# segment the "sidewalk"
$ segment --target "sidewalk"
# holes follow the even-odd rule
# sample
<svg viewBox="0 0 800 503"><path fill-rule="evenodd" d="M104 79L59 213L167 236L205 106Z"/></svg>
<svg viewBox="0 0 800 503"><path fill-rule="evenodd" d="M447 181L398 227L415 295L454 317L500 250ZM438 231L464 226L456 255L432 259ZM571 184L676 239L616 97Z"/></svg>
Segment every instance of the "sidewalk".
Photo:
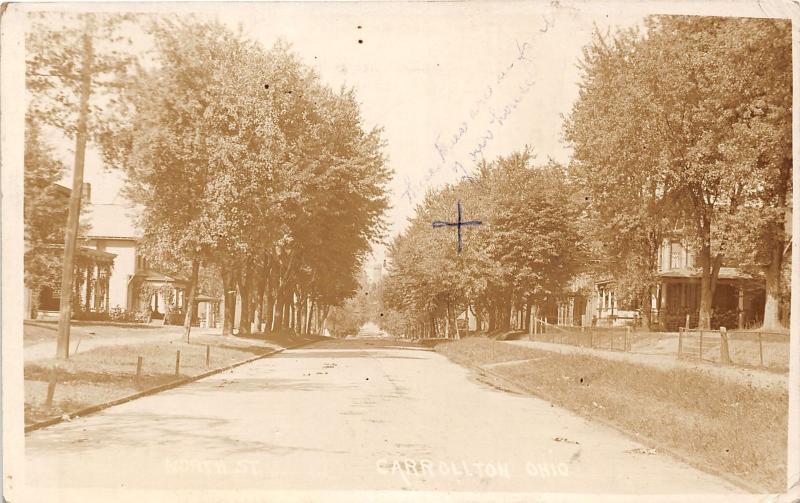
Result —
<svg viewBox="0 0 800 503"><path fill-rule="evenodd" d="M709 363L684 360L678 360L675 355L629 353L587 348L563 344L519 340L515 341L504 341L507 343L547 351L556 352L564 354L580 354L589 355L609 360L629 362L648 366L664 370L679 369L688 369L698 371L716 377L742 384L763 388L781 388L786 389L788 385L788 374L781 374L740 367L719 366Z"/></svg>
<svg viewBox="0 0 800 503"><path fill-rule="evenodd" d="M70 341L70 356L79 353L83 353L101 347L129 345L152 342L163 342L178 341L182 339L183 331L183 326L162 326L135 328L130 328L111 325L91 325L72 327ZM56 332L53 328L52 339L33 343L24 347L24 359L26 363L38 360L53 358L56 352ZM266 341L255 339L244 339L233 337L224 337L227 346L278 348L283 346ZM205 328L193 327L190 337L193 342L200 342L210 337L221 340L221 328Z"/></svg>

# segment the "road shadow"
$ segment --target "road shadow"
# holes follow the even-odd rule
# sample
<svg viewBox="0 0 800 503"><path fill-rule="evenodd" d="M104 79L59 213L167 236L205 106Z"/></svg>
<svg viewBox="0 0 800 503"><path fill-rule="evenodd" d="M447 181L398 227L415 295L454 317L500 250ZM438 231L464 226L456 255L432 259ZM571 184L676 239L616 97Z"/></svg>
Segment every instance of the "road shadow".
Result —
<svg viewBox="0 0 800 503"><path fill-rule="evenodd" d="M411 356L391 354L387 352L385 353L379 351L371 354L366 351L352 350L351 348L345 349L325 351L321 351L315 348L310 349L294 350L288 353L281 353L274 356L275 359L307 359L316 358L325 359L360 358L370 357L380 359L404 359L423 360L428 358L417 356Z"/></svg>

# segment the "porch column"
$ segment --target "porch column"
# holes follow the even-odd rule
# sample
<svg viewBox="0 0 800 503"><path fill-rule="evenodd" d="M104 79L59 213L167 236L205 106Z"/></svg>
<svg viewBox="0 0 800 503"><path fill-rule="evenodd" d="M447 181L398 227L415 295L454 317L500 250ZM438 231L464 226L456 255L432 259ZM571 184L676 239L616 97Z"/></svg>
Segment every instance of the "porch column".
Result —
<svg viewBox="0 0 800 503"><path fill-rule="evenodd" d="M84 310L87 312L91 311L92 304L91 299L93 281L92 279L93 265L88 265L85 270L85 284L84 288L85 298L83 299L84 303Z"/></svg>
<svg viewBox="0 0 800 503"><path fill-rule="evenodd" d="M75 296L73 300L73 314L81 311L83 306L81 289L82 281L84 274L82 270L76 264L76 269L74 277L74 294Z"/></svg>
<svg viewBox="0 0 800 503"><path fill-rule="evenodd" d="M93 303L95 311L100 311L101 298L100 291L100 267L98 263L94 267L95 271L94 286L93 285L94 293L94 301Z"/></svg>
<svg viewBox="0 0 800 503"><path fill-rule="evenodd" d="M615 302L615 295L613 291L612 291L608 294L611 313L610 311L611 316L614 316Z"/></svg>
<svg viewBox="0 0 800 503"><path fill-rule="evenodd" d="M575 318L575 297L570 297L569 302L567 305L567 325L571 327Z"/></svg>
<svg viewBox="0 0 800 503"><path fill-rule="evenodd" d="M659 312L659 317L663 326L666 327L667 304L668 287L668 283L664 280L659 286L659 295L660 299Z"/></svg>
<svg viewBox="0 0 800 503"><path fill-rule="evenodd" d="M600 302L597 309L597 319L599 320L603 318L603 311L606 307L606 291L602 289L600 291L599 289L600 297Z"/></svg>
<svg viewBox="0 0 800 503"><path fill-rule="evenodd" d="M111 271L109 267L106 267L104 283L105 303L105 310L108 311L110 310L110 277Z"/></svg>

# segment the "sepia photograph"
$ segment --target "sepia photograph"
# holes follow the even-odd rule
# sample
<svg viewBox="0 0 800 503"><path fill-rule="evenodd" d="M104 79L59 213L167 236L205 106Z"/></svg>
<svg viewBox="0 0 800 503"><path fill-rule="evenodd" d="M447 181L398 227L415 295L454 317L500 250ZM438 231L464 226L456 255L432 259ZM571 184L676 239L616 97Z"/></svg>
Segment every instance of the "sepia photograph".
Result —
<svg viewBox="0 0 800 503"><path fill-rule="evenodd" d="M800 501L800 353L791 290L800 251L794 245L794 77L799 7L791 2L554 1L5 3L0 8L0 98L2 102L2 389L3 499L13 503L87 501L364 501Z"/></svg>

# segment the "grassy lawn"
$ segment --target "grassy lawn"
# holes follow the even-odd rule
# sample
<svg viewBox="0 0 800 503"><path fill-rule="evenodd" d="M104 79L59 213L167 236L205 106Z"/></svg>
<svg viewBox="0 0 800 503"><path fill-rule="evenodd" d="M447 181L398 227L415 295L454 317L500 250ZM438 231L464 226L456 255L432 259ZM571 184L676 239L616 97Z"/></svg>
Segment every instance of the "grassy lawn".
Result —
<svg viewBox="0 0 800 503"><path fill-rule="evenodd" d="M146 336L147 334L178 333L181 328L177 327L163 326L155 324L113 323L100 324L99 322L91 322L71 321L71 343L80 339L86 340L107 337L115 337ZM56 321L47 321L25 320L23 326L23 343L24 347L50 342L55 343L58 325Z"/></svg>
<svg viewBox="0 0 800 503"><path fill-rule="evenodd" d="M597 418L639 438L644 442L678 453L700 468L731 474L771 492L785 491L786 468L788 397L786 390L764 389L733 383L691 370L665 370L578 354L562 354L511 345L482 338L474 337L436 346L436 350L458 363L469 367L518 360L537 360L493 367L491 371L519 385L533 394L588 418Z"/></svg>
<svg viewBox="0 0 800 503"><path fill-rule="evenodd" d="M300 339L281 334L274 339L249 339L203 335L193 336L191 343L161 338L134 343L103 346L80 352L64 361L53 358L26 362L24 371L25 387L25 420L26 424L65 414L69 414L86 407L130 395L139 391L218 368L223 367L300 342ZM48 383L53 372L57 382L52 407L45 406ZM142 374L138 387L135 381L138 356L143 358ZM180 375L175 375L176 353L180 350ZM206 366L206 345L211 346L211 364Z"/></svg>
<svg viewBox="0 0 800 503"><path fill-rule="evenodd" d="M729 339L729 355L733 364L740 367L766 370L775 373L787 373L789 364L789 340L788 333L766 333L762 335L760 346L757 334L753 332L730 331L728 335ZM623 350L626 342L626 334L624 328L612 329L594 329L591 336L588 331L582 332L574 327L549 327L547 332L533 336L534 341L568 344L576 346L606 349ZM678 351L679 337L677 332L663 332L631 331L627 337L630 352L648 354L676 355ZM715 342L714 349L703 354L703 359L710 362L720 363L720 358L718 337L706 338L706 344ZM500 340L515 339L529 340L528 334L502 334ZM690 340L697 346L698 332L692 332L684 340L684 348L688 348Z"/></svg>

